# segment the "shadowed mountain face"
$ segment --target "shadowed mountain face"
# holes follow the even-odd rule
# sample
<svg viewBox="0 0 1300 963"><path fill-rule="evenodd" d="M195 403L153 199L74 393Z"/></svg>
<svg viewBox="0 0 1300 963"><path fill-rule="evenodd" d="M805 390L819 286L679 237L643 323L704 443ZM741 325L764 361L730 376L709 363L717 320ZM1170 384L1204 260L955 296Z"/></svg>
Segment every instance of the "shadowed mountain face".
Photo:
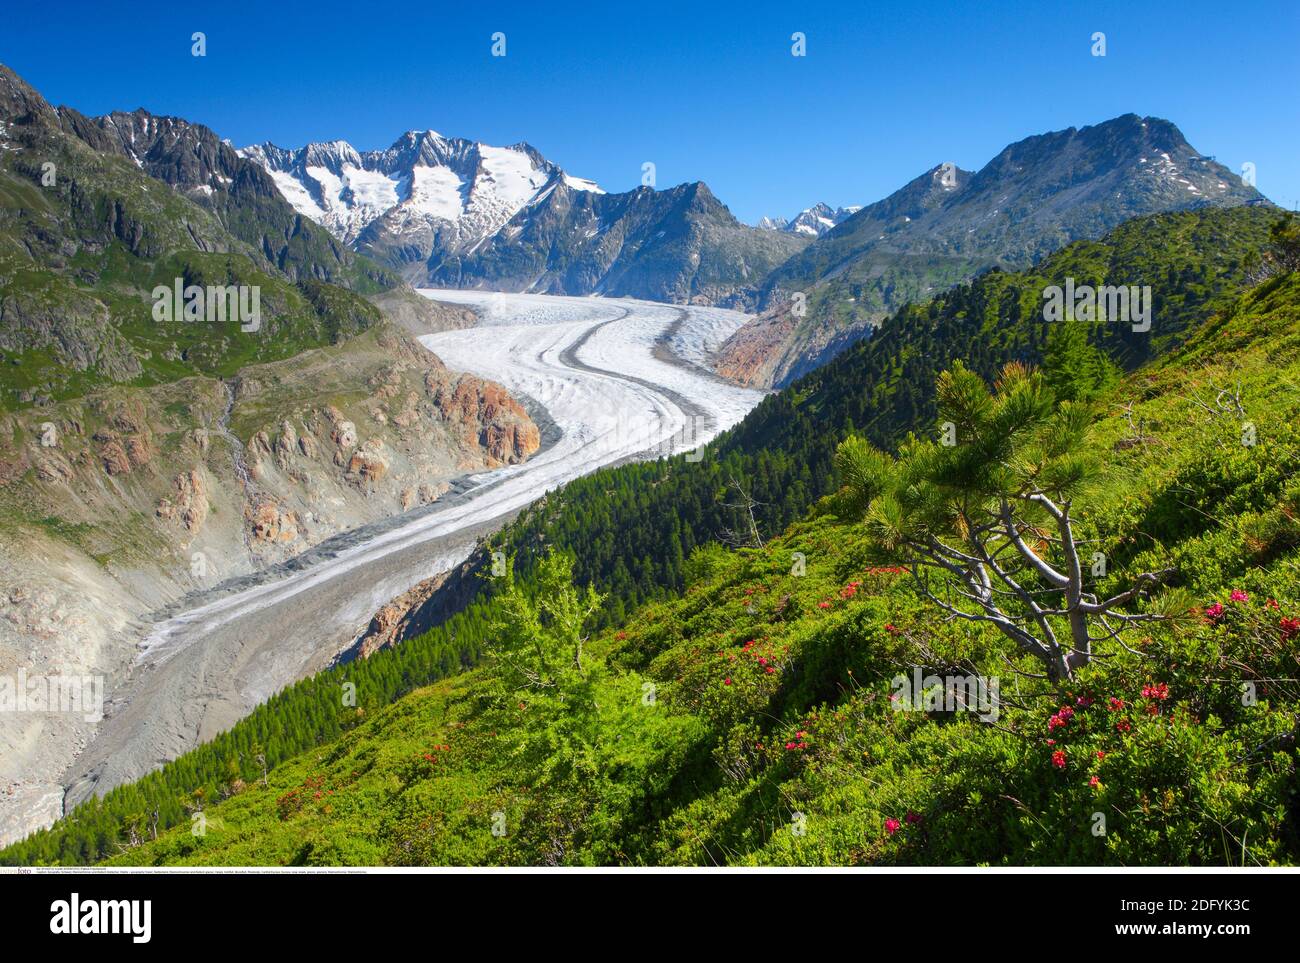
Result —
<svg viewBox="0 0 1300 963"><path fill-rule="evenodd" d="M594 293L675 302L731 303L739 291L758 283L804 243L802 237L760 230L740 224L703 183L684 184L661 191L644 188L621 194L596 194L574 190L559 182L547 196L517 216L482 247L463 257L447 256L429 268L434 282L457 286L574 294Z"/></svg>
<svg viewBox="0 0 1300 963"><path fill-rule="evenodd" d="M763 313L725 345L720 369L748 383L782 385L822 363L871 331L871 326L906 302L922 299L990 267L1023 268L1073 240L1098 237L1132 216L1215 205L1266 203L1262 195L1222 165L1194 149L1171 122L1128 114L1098 125L1034 136L1008 146L978 172L967 172L947 163L931 169L887 198L858 211L774 271L754 294Z"/></svg>
<svg viewBox="0 0 1300 963"><path fill-rule="evenodd" d="M115 112L91 121L104 135L105 149L117 149L150 176L166 182L190 200L214 213L228 231L259 251L291 279L313 278L368 292L390 288L400 281L393 275L363 261L318 224L298 213L284 200L270 175L258 164L244 158L206 127L177 118L155 116L141 109L131 113Z"/></svg>
<svg viewBox="0 0 1300 963"><path fill-rule="evenodd" d="M725 302L754 287L808 241L802 234L766 231L740 224L701 182L658 191L647 187L619 194L607 194L593 182L569 175L527 144L500 148L426 131L407 133L385 151L358 152L343 140L288 150L268 144L246 148L239 153L263 166L295 210L327 227L339 240L398 270L413 283L580 295L595 293L673 301Z"/></svg>

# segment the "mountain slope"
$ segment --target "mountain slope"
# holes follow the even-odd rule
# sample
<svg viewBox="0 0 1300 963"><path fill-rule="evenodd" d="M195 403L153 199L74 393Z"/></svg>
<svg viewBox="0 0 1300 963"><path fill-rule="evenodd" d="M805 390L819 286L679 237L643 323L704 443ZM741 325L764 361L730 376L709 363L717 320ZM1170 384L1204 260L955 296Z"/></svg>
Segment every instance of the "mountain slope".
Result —
<svg viewBox="0 0 1300 963"><path fill-rule="evenodd" d="M204 127L140 112L95 119L50 104L6 67L0 67L0 536L0 671L81 672L105 679L110 691L131 669L147 614L289 557L341 532L438 499L456 475L526 459L539 445L538 428L501 386L452 372L395 326L415 333L472 322L463 310L438 308L292 210L259 167L240 158ZM0 714L0 840L60 816L65 799L59 779L93 729L93 721L66 714ZM256 326L241 316L157 311L156 287L173 294L177 288L234 290L237 304L260 307Z"/></svg>
<svg viewBox="0 0 1300 963"><path fill-rule="evenodd" d="M591 293L677 302L728 303L737 292L764 277L804 243L796 236L763 231L740 224L701 182L656 191L646 187L623 194L598 194L573 190L560 182L477 249L463 257L449 256L430 266L430 278L435 284L582 295Z"/></svg>
<svg viewBox="0 0 1300 963"><path fill-rule="evenodd" d="M395 268L413 283L580 295L596 293L677 301L724 301L757 283L804 244L802 236L776 235L740 224L703 184L685 184L659 192L646 187L622 194L607 194L594 183L569 175L526 143L504 148L413 130L383 151L358 152L343 140L288 150L268 144L246 148L239 153L265 168L282 194L302 214L324 225L347 245Z"/></svg>
<svg viewBox="0 0 1300 963"><path fill-rule="evenodd" d="M1238 425L1217 424L1205 439L1207 413L1186 397L1188 389L1213 400L1213 385L1244 376L1247 411L1268 426L1243 475L1274 484L1285 469L1293 444L1273 431L1295 412L1282 377L1295 384L1296 280L1277 280L1243 300L1253 251L1266 247L1276 211L1238 207L1139 218L1097 242L1077 242L1021 275L996 271L898 315L867 341L763 403L744 424L706 449L701 462L675 459L602 471L554 493L503 533L496 548L519 553L525 580L542 549L574 552L581 579L610 594L606 615L629 628L596 644L618 668L636 670L610 696L631 691L639 707L645 681L671 688L684 682L693 705L648 746L635 736L625 743L628 769L611 762L600 778L626 779L617 797L646 799L645 812L679 811L689 823L690 788L704 778L703 805L723 815L743 810L733 829L760 826L744 799L775 805L768 792L711 788L720 771L740 765L728 726L756 724L755 742L779 747L812 724L804 715L809 705L853 687L840 673L847 665L865 686L864 666L882 666L864 647L897 643L887 623L948 640L950 629L918 615L919 599L907 593L861 607L861 596L889 591L896 573L877 571L861 579L865 547L857 527L830 517L799 522L817 500L840 484L829 461L839 440L856 431L889 448L907 431L934 422L934 376L958 359L993 375L1007 359L1040 362L1050 328L1039 311L1043 287L1070 276L1092 279L1150 278L1160 298L1149 345L1135 331L1093 328L1092 341L1133 366L1157 356L1153 378L1138 374L1115 400L1104 430L1123 466L1149 473L1131 481L1116 469L1113 493L1121 500L1151 502L1155 515L1116 510L1124 525L1149 533L1174 511L1178 537L1205 512L1238 512L1237 506L1216 507L1223 494L1187 501L1198 451L1240 452L1213 439L1238 438ZM225 810L236 833L203 844L180 832L129 860L293 861L534 859L536 834L494 851L455 832L417 836L401 830L407 811L394 810L409 779L432 771L428 755L460 765L502 750L472 719L482 693L472 677L378 711L396 690L441 677L492 640L490 599L482 599L438 629L277 697L254 719L140 784L123 788L5 859L83 860L87 840L126 840L132 818L161 805L167 821L189 821L177 798L236 792ZM742 844L728 836L706 854L675 829L666 837L647 828L638 840L600 851L596 859L708 860L763 846L761 834ZM721 649L743 659L743 643L760 637L762 658L799 668L770 690L761 667L745 664L744 712L721 701L728 693L711 654ZM691 553L726 530L744 530L729 483L734 477L754 496L762 536L796 526L762 551ZM246 763L259 742L279 760L358 724L363 727L299 758L262 791ZM365 715L337 713L337 683L355 670ZM481 769L476 760L469 771L512 801L520 776ZM1217 560L1188 570L1207 593L1228 577ZM459 818L496 811L475 794L472 806L436 825L464 827ZM555 823L530 809L533 829L544 836ZM311 719L311 731L287 730L276 719ZM320 802L301 786L325 773ZM802 552L808 576L792 574L793 551ZM1273 489L1250 489L1249 498L1275 503ZM1217 318L1199 339L1181 348L1193 329ZM709 736L699 745L697 709L705 714ZM243 768L238 789L227 774L232 760ZM882 812L880 803L856 801L866 815ZM1134 445L1132 431L1163 434ZM270 818L267 809L285 796L285 810ZM902 793L889 801L923 810ZM846 850L832 850L823 858L848 861ZM1157 358L1181 349L1178 365ZM1296 589L1275 596L1300 602ZM730 832L707 817L711 832ZM851 581L867 582L842 598ZM1131 419L1119 405L1138 404ZM462 784L446 783L454 799Z"/></svg>
<svg viewBox="0 0 1300 963"><path fill-rule="evenodd" d="M341 735L262 774L232 755L229 771L186 803L204 812L204 832L191 832L192 820L148 840L144 788L118 794L117 865L769 864L774 865L1290 865L1300 858L1295 731L1300 712L1300 582L1297 577L1300 435L1300 274L1278 276L1229 305L1177 351L1130 376L1096 410L1091 431L1103 471L1078 503L1080 532L1111 556L1110 584L1157 563L1173 567L1172 620L1148 623L1128 651L1119 647L1063 690L1020 673L1033 669L990 629L953 621L923 596L905 571L885 563L848 498L830 498L762 550L701 552L685 595L641 609L626 630L589 639L582 657L586 672L564 702L510 687L510 662L492 663L346 720ZM104 813L87 812L85 830L72 825L5 852L8 862L52 861L104 826ZM1002 701L971 710L941 698L944 678L1001 680ZM1267 444L1242 446L1238 413L1203 406L1227 382ZM914 670L939 679L925 707L900 701Z"/></svg>
<svg viewBox="0 0 1300 963"><path fill-rule="evenodd" d="M292 280L312 279L339 284L365 294L390 289L399 283L397 278L359 257L314 222L298 214L281 197L273 179L258 165L245 159L208 128L176 118L155 116L141 109L131 113L115 112L92 121L142 171L168 184L200 206L213 212L225 229L256 250Z"/></svg>
<svg viewBox="0 0 1300 963"><path fill-rule="evenodd" d="M193 173L178 173L161 158L157 143L146 156L175 176L177 190L145 173L144 159L123 149L119 125L102 126L67 108L53 109L9 69L0 67L0 322L0 345L7 362L0 377L0 407L76 396L101 385L121 382L160 383L197 372L230 373L247 363L277 359L360 332L381 318L378 311L352 290L327 285L322 278L338 276L375 292L399 281L374 269L368 278L354 255L340 249L317 228L305 227L277 197L255 194L260 171L243 163L211 169L205 179L217 181L223 168L235 175L225 190L198 193L199 204L183 193L195 191ZM240 332L237 326L187 322L177 313L164 322L153 319L151 292L158 286L172 287L179 277L185 285L242 286L260 291L262 326L256 333ZM198 146L217 144L211 132L180 122L159 121L146 115L134 118L152 130L171 129ZM217 160L237 160L228 149L214 149ZM177 149L175 158L193 158L192 152Z"/></svg>
<svg viewBox="0 0 1300 963"><path fill-rule="evenodd" d="M1097 237L1132 217L1163 211L1264 202L1263 196L1221 165L1197 152L1171 122L1130 114L1093 126L1038 135L1008 146L976 173L943 164L923 174L886 199L862 208L772 273L755 295L764 312L725 344L719 363L721 373L754 384L786 384L871 332L872 325L909 301L922 300L989 267L1022 268L1076 239ZM791 302L796 291L804 297L803 309Z"/></svg>

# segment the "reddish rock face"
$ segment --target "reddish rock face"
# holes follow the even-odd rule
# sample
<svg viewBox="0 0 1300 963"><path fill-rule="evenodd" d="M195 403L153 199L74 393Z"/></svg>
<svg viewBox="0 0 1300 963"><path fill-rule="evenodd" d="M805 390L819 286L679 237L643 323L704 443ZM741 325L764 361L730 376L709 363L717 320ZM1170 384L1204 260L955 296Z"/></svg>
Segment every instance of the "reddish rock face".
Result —
<svg viewBox="0 0 1300 963"><path fill-rule="evenodd" d="M415 506L433 503L447 491L451 488L448 482L444 481L435 486L424 482L417 487L408 487L401 492L399 499L402 510L406 511Z"/></svg>
<svg viewBox="0 0 1300 963"><path fill-rule="evenodd" d="M153 455L153 447L148 436L134 435L128 439L126 447L128 457L133 467L142 467L150 461Z"/></svg>
<svg viewBox="0 0 1300 963"><path fill-rule="evenodd" d="M783 308L755 318L732 335L720 348L715 367L719 374L739 384L758 387L768 383L796 327L796 318Z"/></svg>
<svg viewBox="0 0 1300 963"><path fill-rule="evenodd" d="M384 443L378 439L370 439L358 448L352 455L346 471L346 476L350 482L369 489L375 487L388 473L390 463Z"/></svg>
<svg viewBox="0 0 1300 963"><path fill-rule="evenodd" d="M131 471L131 461L125 448L115 436L103 441L99 450L99 455L105 471L109 476L125 475Z"/></svg>
<svg viewBox="0 0 1300 963"><path fill-rule="evenodd" d="M511 464L521 461L538 449L540 442L539 432L536 426L530 422L525 424L488 424L480 433L480 443L495 462Z"/></svg>
<svg viewBox="0 0 1300 963"><path fill-rule="evenodd" d="M447 578L444 574L423 581L388 603L376 612L370 624L359 640L355 651L360 658L368 658L377 651L397 644L413 612L430 599Z"/></svg>
<svg viewBox="0 0 1300 963"><path fill-rule="evenodd" d="M425 383L442 420L458 427L481 447L492 463L517 463L535 452L540 445L540 434L523 407L499 384L464 374L451 384L437 383L431 373Z"/></svg>
<svg viewBox="0 0 1300 963"><path fill-rule="evenodd" d="M41 481L49 483L69 483L74 477L72 469L62 459L55 456L48 456L35 462L34 466L38 477Z"/></svg>
<svg viewBox="0 0 1300 963"><path fill-rule="evenodd" d="M99 444L98 455L106 473L112 476L129 474L133 469L142 467L150 462L154 454L154 449L149 433L143 432L124 437L117 431L105 428L98 431L92 439Z"/></svg>
<svg viewBox="0 0 1300 963"><path fill-rule="evenodd" d="M245 507L245 516L251 536L257 541L270 544L293 542L298 536L297 515L282 510L272 499L259 495L255 502Z"/></svg>

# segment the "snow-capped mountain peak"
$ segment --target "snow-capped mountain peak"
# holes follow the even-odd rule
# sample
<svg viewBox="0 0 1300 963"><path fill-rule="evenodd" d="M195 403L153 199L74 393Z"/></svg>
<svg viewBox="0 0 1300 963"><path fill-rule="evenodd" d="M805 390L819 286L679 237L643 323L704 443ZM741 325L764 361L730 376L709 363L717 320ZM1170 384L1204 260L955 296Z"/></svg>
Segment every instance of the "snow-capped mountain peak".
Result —
<svg viewBox="0 0 1300 963"><path fill-rule="evenodd" d="M347 244L355 244L362 235L384 237L388 244L410 251L411 259L427 255L434 245L449 252L473 249L498 231L519 212L561 182L572 190L604 193L594 182L570 176L526 143L499 148L459 138L450 138L432 130L406 132L386 150L359 152L345 140L309 144L293 151L268 144L246 147L238 153L265 168L286 200L300 213L320 223Z"/></svg>
<svg viewBox="0 0 1300 963"><path fill-rule="evenodd" d="M861 205L833 208L824 203L818 203L812 207L804 210L791 219L766 217L760 219L757 226L762 229L803 235L811 237L819 237L861 209Z"/></svg>

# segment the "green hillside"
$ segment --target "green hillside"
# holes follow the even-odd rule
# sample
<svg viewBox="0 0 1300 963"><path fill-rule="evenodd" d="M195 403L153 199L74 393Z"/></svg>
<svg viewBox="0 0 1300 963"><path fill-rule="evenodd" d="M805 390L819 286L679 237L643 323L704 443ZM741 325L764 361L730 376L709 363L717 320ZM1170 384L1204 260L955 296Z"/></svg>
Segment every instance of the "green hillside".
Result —
<svg viewBox="0 0 1300 963"><path fill-rule="evenodd" d="M0 156L0 411L46 405L116 384L144 387L195 375L227 377L246 365L288 358L304 350L345 340L377 322L382 314L361 295L397 285L397 279L331 244L322 229L304 224L283 200L256 189L232 167L229 190L203 193L182 178L175 186L151 176L94 122L67 108L55 110L9 69L0 65L0 122L4 143ZM242 331L238 322L154 318L152 294L157 286L171 288L179 278L184 286L241 286L259 289L262 324L255 332ZM197 143L213 146L228 163L248 166L251 176L264 174L239 159L206 129L169 121Z"/></svg>
<svg viewBox="0 0 1300 963"><path fill-rule="evenodd" d="M1121 325L1094 323L1087 336L1129 370L1176 345L1193 329L1245 289L1254 257L1269 244L1269 229L1280 217L1274 208L1240 207L1138 217L1099 241L1077 242L1023 273L993 271L921 305L905 307L870 337L784 390L765 399L741 424L710 445L704 459L693 463L682 457L603 470L573 482L536 504L498 536L498 547L519 557L525 571L543 545L574 552L579 582L594 585L609 596L599 624L617 624L640 603L682 590L685 558L698 546L746 529L730 480L741 480L754 505L761 538L781 532L839 484L833 462L836 445L851 433L861 433L878 445L890 447L917 424L929 423L935 415L934 384L939 373L959 360L990 380L1007 360L1041 363L1051 324L1043 319L1043 287L1074 278L1078 284L1150 284L1154 303L1152 331L1138 334Z"/></svg>
<svg viewBox="0 0 1300 963"><path fill-rule="evenodd" d="M845 449L847 490L824 499L762 548L699 548L681 565L685 591L639 607L623 629L585 635L595 601L568 587L573 564L558 553L474 608L473 637L493 640L479 667L382 705L401 681L393 660L421 652L422 639L315 681L314 710L339 731L261 774L259 762L227 741L224 772L203 785L153 776L4 852L4 862L38 862L108 854L117 863L853 864L938 863L1276 864L1300 857L1295 741L1300 705L1300 274L1281 273L1247 291L1215 284L1205 271L1186 271L1179 304L1215 307L1202 326L1191 309L1161 355L1111 385L1101 364L1091 386L1077 377L1081 349L1054 336L1045 372L1002 371L995 396L935 353L943 403L926 387L921 439L894 446L900 464ZM1086 587L1129 619L1112 636L1094 619L1095 657L1056 677L991 623L950 618L942 599L973 613L943 578L925 584L907 570L909 539L963 537L955 504L995 505L998 491L1027 486L1069 498L1077 542L1106 557ZM921 675L999 680L998 701L972 712L934 701L907 712L896 678ZM975 285L934 316L998 344L993 312L970 318ZM177 825L152 839L149 798L166 788ZM1019 534L1045 557L1056 557L1049 526L1027 513ZM1056 598L1039 573L1007 565L1030 598ZM222 760L207 746L162 771L176 773ZM338 687L352 672L363 713L341 704ZM1146 592L1123 598L1141 572L1162 573ZM1069 619L1042 600L1046 625L1061 633ZM944 421L958 426L953 448L937 444ZM1168 256L1175 259L1189 236L1172 230ZM982 281L1016 291L1014 275ZM1086 400L1062 404L1049 385ZM987 362L972 351L970 367L983 376ZM417 667L432 677L455 666Z"/></svg>

